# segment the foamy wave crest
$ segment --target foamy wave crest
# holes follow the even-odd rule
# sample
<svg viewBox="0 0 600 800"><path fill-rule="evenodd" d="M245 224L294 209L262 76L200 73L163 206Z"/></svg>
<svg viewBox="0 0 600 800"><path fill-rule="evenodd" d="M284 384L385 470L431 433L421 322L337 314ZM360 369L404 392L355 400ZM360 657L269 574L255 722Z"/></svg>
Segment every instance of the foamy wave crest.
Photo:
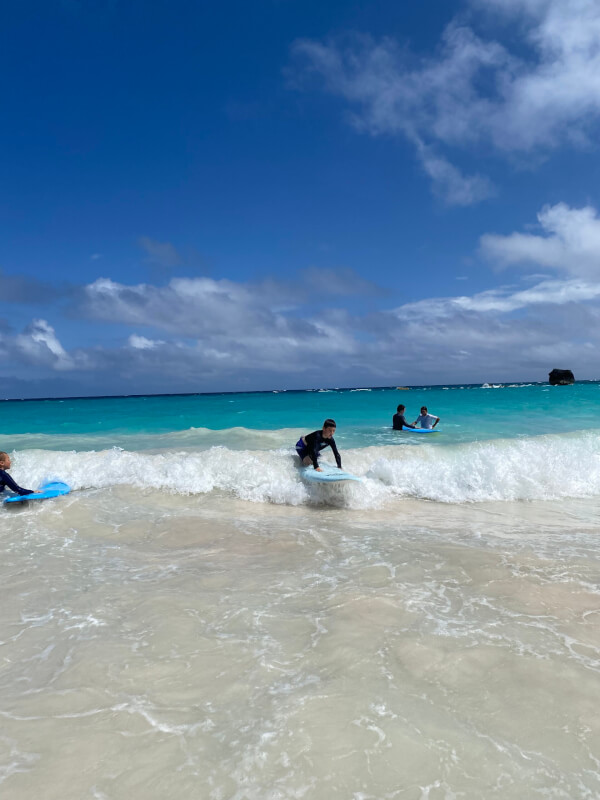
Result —
<svg viewBox="0 0 600 800"><path fill-rule="evenodd" d="M248 501L294 505L324 503L354 508L379 506L394 498L405 497L426 499L449 503L546 499L600 495L600 433L588 432L491 441L444 447L429 445L418 447L384 446L342 451L344 468L361 477L363 482L331 485L308 485L302 480L298 460L289 448L269 451L237 450L217 446L203 451L182 451L153 454L119 449L77 452L22 451L15 453L13 475L21 485L34 486L48 479L66 480L74 489L97 489L126 484L141 489L192 495L221 491Z"/></svg>
<svg viewBox="0 0 600 800"><path fill-rule="evenodd" d="M214 447L206 451L188 452L173 452L154 454L127 451L119 448L98 452L51 452L34 450L16 454L13 475L22 486L35 486L47 480L64 480L75 490L98 489L122 485L156 491L165 491L186 495L195 495L218 491L230 493L241 499L258 502L296 505L329 502L333 504L347 505L338 491L324 495L322 490L330 487L308 485L302 480L297 457L289 449L274 451L234 451L224 447Z"/></svg>
<svg viewBox="0 0 600 800"><path fill-rule="evenodd" d="M490 501L539 500L596 496L600 493L600 433L586 433L551 435L505 440L495 440L444 448L425 447L411 450L402 458L390 458L387 454L374 461L366 474L388 486L394 494L453 503Z"/></svg>

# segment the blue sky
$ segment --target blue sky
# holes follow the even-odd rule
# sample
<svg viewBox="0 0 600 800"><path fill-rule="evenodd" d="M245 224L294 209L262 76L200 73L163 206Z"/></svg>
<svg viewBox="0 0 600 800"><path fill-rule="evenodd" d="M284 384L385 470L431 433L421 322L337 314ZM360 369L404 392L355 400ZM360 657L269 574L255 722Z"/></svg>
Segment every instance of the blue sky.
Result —
<svg viewBox="0 0 600 800"><path fill-rule="evenodd" d="M543 380L553 367L572 368L578 378L599 378L600 244L598 131L600 114L600 5L593 0L430 0L417 3L263 0L219 3L106 0L24 1L5 8L0 38L3 95L0 113L0 369L5 397Z"/></svg>

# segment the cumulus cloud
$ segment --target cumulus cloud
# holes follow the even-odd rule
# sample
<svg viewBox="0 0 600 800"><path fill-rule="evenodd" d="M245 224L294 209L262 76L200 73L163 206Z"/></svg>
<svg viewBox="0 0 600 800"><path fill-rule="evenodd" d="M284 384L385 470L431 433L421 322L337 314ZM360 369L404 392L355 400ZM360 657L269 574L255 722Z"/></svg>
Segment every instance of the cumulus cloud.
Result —
<svg viewBox="0 0 600 800"><path fill-rule="evenodd" d="M88 393L103 392L110 386L121 386L116 391L162 391L166 380L173 391L252 386L259 389L258 377L301 374L328 351L351 356L358 350L346 312L329 308L319 315L335 297L381 293L381 289L349 269L319 269L315 267L302 272L293 280L266 279L255 284L205 278L174 278L165 287L146 283L129 286L103 277L70 293L69 315L82 319L81 324L105 322L132 329L119 346L65 347L48 320L34 319L18 334L0 322L0 358L5 376L11 370L18 387L34 365L36 380L54 388L52 375L58 372L75 374Z"/></svg>
<svg viewBox="0 0 600 800"><path fill-rule="evenodd" d="M529 266L531 265L558 270L569 275L596 280L600 279L600 221L597 210L592 207L572 208L562 202L553 206L547 206L536 216L542 233L524 233L514 232L508 235L488 234L481 237L480 246L482 254L500 266L517 265Z"/></svg>
<svg viewBox="0 0 600 800"><path fill-rule="evenodd" d="M350 336L336 325L330 325L332 319L339 319L339 312L327 312L326 319L310 318L298 311L299 300L294 285L271 280L256 284L246 284L207 278L177 279L162 287L146 284L127 286L108 279L99 279L85 288L83 304L80 313L93 319L157 330L170 335L188 359L204 368L233 369L263 368L273 372L302 370L311 360L332 349L339 353L353 351L355 344ZM158 351L162 342L136 332L128 341L129 347L139 352Z"/></svg>
<svg viewBox="0 0 600 800"><path fill-rule="evenodd" d="M66 351L58 339L54 329L45 319L34 319L24 332L15 337L14 344L24 358L35 364L46 364L57 370L69 370L74 368L75 364L74 360Z"/></svg>
<svg viewBox="0 0 600 800"><path fill-rule="evenodd" d="M274 280L256 285L208 279L175 279L162 288L145 283L130 287L104 278L86 287L86 313L93 317L136 328L121 349L88 351L87 356L96 369L112 371L138 381L158 372L181 390L190 384L197 388L219 388L237 381L242 386L346 384L358 381L386 384L396 381L425 382L451 381L455 363L460 365L460 380L545 377L547 353L558 347L569 353L569 363L582 374L584 349L600 345L599 308L600 282L571 277L564 279L544 279L527 288L502 287L469 295L432 298L362 315L339 309L289 302L294 288ZM586 330L584 342L580 332L574 337L573 330ZM160 339L151 331L161 331Z"/></svg>
<svg viewBox="0 0 600 800"><path fill-rule="evenodd" d="M190 337L224 335L242 338L246 332L276 328L280 326L286 327L284 318L272 310L273 306L291 303L291 292L273 282L266 282L254 287L231 281L206 278L174 278L164 288L145 283L130 287L103 277L85 287L82 313L93 318L113 322L122 322L138 326L148 326ZM299 320L296 327L300 330L306 329L306 323Z"/></svg>
<svg viewBox="0 0 600 800"><path fill-rule="evenodd" d="M481 248L489 256L510 263L525 252L536 268L530 285L504 286L471 294L431 298L356 314L333 305L347 291L363 294L373 287L352 272L308 270L294 282L272 279L252 284L206 278L173 279L164 287L146 283L128 285L104 278L81 288L79 314L87 319L115 324L122 338L117 345L69 349L62 344L50 322L37 318L20 333L0 329L0 359L22 377L22 364L35 365L36 379L49 378L57 372L77 375L88 392L200 391L230 389L364 384L425 383L543 378L558 357L581 377L598 377L590 373L590 353L600 347L600 284L592 270L595 236L599 222L594 209L574 209L561 205L541 211L538 233L483 238ZM587 254L587 268L569 269L574 253ZM543 240L522 251L520 235ZM319 303L315 304L315 289L326 283L328 291L318 291ZM555 276L539 275L540 265ZM554 257L547 255L547 239Z"/></svg>
<svg viewBox="0 0 600 800"><path fill-rule="evenodd" d="M262 332L270 336L274 330L280 338L308 337L321 335L316 322L307 321L305 314L292 315L288 313L308 301L313 306L328 302L333 295L343 296L373 294L380 294L382 289L350 269L330 269L308 268L301 273L299 279L287 281L268 279L255 283L239 283L225 279L217 280L205 277L191 278L174 278L165 286L157 286L147 283L129 286L102 277L83 289L79 315L111 322L122 322L138 326L148 326L190 337L223 335L228 338L243 339L250 333Z"/></svg>
<svg viewBox="0 0 600 800"><path fill-rule="evenodd" d="M305 39L295 42L292 51L296 61L295 86L302 84L302 78L315 75L327 91L346 100L352 109L351 122L359 129L375 135L401 134L413 143L426 172L449 203L465 204L485 198L491 189L482 176L465 176L438 151L443 147L464 148L483 145L503 154L528 154L537 156L565 142L580 145L588 142L600 115L600 4L593 0L469 0L474 20L495 11L505 43L478 35L473 26L455 19L445 28L436 54L418 59L389 37L378 40L366 35L351 35L323 42Z"/></svg>

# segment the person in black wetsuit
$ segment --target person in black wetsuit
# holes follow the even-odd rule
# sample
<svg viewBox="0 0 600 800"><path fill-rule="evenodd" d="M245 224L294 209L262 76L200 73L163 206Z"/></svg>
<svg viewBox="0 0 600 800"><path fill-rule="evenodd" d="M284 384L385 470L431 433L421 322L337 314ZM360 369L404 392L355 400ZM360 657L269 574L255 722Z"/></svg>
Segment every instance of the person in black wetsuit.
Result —
<svg viewBox="0 0 600 800"><path fill-rule="evenodd" d="M321 450L331 446L338 468L342 468L341 458L336 445L333 435L336 429L336 425L335 421L331 419L327 419L323 424L322 430L317 430L300 438L296 445L296 450L304 466L308 466L312 463L315 470L322 471L319 466L318 459Z"/></svg>
<svg viewBox="0 0 600 800"><path fill-rule="evenodd" d="M397 413L393 417L393 429L401 431L404 427L413 428L413 430L416 426L407 422L404 415L405 409L404 405L400 404L397 408Z"/></svg>
<svg viewBox="0 0 600 800"><path fill-rule="evenodd" d="M11 460L9 455L5 451L0 451L0 493L4 492L4 489L7 487L17 494L22 496L36 493L32 490L30 490L19 487L6 470L10 469L11 465Z"/></svg>

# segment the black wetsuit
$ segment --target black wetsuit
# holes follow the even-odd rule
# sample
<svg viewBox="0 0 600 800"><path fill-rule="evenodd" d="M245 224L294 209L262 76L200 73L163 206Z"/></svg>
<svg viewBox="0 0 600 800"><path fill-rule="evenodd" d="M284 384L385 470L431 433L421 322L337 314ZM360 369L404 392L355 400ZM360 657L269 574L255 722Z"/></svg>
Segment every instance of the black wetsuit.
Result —
<svg viewBox="0 0 600 800"><path fill-rule="evenodd" d="M410 427L415 427L408 424L405 418L404 414L396 413L393 417L393 430L402 430L403 426Z"/></svg>
<svg viewBox="0 0 600 800"><path fill-rule="evenodd" d="M332 437L328 439L323 437L322 430L317 430L303 437L306 444L300 439L296 446L299 457L303 460L306 456L310 456L315 469L317 469L319 452L326 447L331 447L338 467L341 468L341 458L336 445L334 438Z"/></svg>
<svg viewBox="0 0 600 800"><path fill-rule="evenodd" d="M7 487L17 494L22 496L34 493L33 490L30 490L19 487L9 474L4 470L0 469L0 494Z"/></svg>

